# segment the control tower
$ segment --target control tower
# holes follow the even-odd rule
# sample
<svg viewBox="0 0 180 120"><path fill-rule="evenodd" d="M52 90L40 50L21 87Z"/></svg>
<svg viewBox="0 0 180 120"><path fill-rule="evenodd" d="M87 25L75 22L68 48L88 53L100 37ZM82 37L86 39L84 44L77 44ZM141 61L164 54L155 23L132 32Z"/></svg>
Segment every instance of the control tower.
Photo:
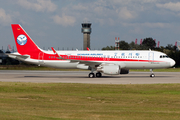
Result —
<svg viewBox="0 0 180 120"><path fill-rule="evenodd" d="M81 31L83 34L83 50L87 50L87 46L90 50L90 41L91 27L91 23L82 23L82 27Z"/></svg>

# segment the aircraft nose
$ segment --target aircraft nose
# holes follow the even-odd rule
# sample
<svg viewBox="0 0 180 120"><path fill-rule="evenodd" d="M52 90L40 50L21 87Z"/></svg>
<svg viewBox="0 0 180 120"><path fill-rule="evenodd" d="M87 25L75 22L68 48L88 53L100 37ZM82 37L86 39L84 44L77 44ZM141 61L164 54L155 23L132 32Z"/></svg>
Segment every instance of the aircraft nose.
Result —
<svg viewBox="0 0 180 120"><path fill-rule="evenodd" d="M172 59L171 58L170 65L171 67L175 65L176 62Z"/></svg>

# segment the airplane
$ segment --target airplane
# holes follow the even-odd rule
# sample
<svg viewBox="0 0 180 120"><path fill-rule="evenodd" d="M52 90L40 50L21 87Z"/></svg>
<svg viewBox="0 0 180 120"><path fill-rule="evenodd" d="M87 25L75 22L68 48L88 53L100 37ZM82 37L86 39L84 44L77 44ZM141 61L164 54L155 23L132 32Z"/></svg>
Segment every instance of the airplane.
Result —
<svg viewBox="0 0 180 120"><path fill-rule="evenodd" d="M127 74L129 73L129 69L150 69L151 71L150 77L155 77L155 74L153 73L153 69L166 68L171 67L175 65L175 61L167 56L167 55L161 52L148 50L123 50L115 51L117 50L111 51L92 50L82 51L57 51L52 47L52 51L46 51L39 48L26 32L19 24L11 24L12 29L17 49L17 52L8 54L9 57L25 62L38 65L39 66L43 66L57 68L84 69L92 71L88 74L89 78L100 77L104 74L111 75ZM96 71L96 74L94 74L94 71Z"/></svg>

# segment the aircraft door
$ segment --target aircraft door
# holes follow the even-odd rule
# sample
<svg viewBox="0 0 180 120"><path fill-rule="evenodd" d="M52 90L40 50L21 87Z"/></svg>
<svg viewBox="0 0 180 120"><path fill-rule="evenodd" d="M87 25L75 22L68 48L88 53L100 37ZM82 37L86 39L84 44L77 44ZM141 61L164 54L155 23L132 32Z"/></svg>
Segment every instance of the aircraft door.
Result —
<svg viewBox="0 0 180 120"><path fill-rule="evenodd" d="M44 59L43 61L44 57L44 53L42 52L40 52L39 55L39 66L43 64L44 64Z"/></svg>
<svg viewBox="0 0 180 120"><path fill-rule="evenodd" d="M153 52L149 52L149 59L148 57L149 62L154 62L154 53Z"/></svg>

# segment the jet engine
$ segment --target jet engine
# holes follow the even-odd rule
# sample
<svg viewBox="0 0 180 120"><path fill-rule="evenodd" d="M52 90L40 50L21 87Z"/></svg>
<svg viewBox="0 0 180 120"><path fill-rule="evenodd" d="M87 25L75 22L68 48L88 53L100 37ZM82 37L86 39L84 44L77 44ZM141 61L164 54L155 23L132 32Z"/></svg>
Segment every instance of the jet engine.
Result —
<svg viewBox="0 0 180 120"><path fill-rule="evenodd" d="M120 72L120 66L118 65L106 65L104 66L100 66L97 68L97 72L101 72L105 74L114 75L118 75Z"/></svg>
<svg viewBox="0 0 180 120"><path fill-rule="evenodd" d="M126 74L130 73L129 72L129 69L120 69L120 66L118 65L103 65L98 67L97 68L97 72L101 72L105 74L112 75Z"/></svg>

